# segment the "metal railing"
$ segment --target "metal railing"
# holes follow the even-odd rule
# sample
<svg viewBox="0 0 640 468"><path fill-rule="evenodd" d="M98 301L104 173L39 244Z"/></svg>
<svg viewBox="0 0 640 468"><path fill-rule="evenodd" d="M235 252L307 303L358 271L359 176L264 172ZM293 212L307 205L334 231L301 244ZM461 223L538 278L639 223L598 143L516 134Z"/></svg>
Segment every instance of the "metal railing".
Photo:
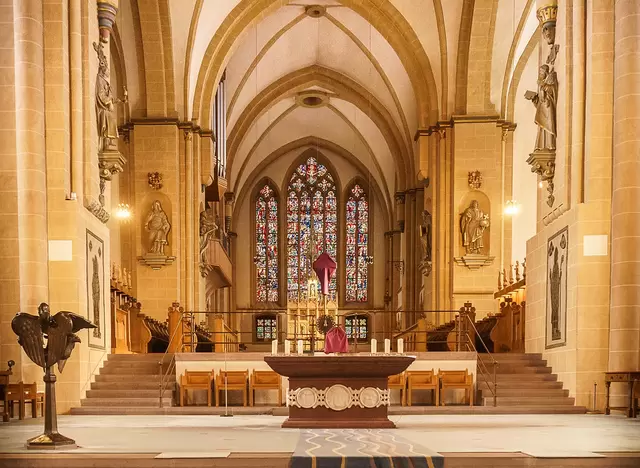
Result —
<svg viewBox="0 0 640 468"><path fill-rule="evenodd" d="M164 371L164 365L166 357L171 349L171 344L175 338L179 328L183 326L182 316L173 331L170 335L167 350L163 354L158 364L159 366L159 407L163 408L163 396L166 389L166 383L165 381L168 377L175 369L175 362L176 356L173 352L166 371ZM180 343L182 349L182 342L181 344Z"/></svg>
<svg viewBox="0 0 640 468"><path fill-rule="evenodd" d="M475 351L478 365L477 367L485 379L485 382L489 383L489 379L491 379L491 385L487 385L493 397L493 406L497 407L497 369L499 364L492 355L477 329L474 322L468 314L460 313L460 321L466 320L470 324L474 331L473 336L470 336L466 328L464 330L469 348ZM493 371L492 375L477 348L475 342L475 337L479 338L483 348L485 349L486 353L482 353L489 357L493 366Z"/></svg>

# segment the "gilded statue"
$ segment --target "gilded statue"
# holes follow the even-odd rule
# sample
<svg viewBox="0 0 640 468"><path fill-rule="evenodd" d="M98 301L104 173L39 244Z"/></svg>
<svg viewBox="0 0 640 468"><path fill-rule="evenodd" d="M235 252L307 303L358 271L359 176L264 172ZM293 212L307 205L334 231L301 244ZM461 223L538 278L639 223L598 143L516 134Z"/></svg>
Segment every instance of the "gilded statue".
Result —
<svg viewBox="0 0 640 468"><path fill-rule="evenodd" d="M477 200L472 200L470 206L462 213L460 221L460 228L463 245L466 250L466 254L481 254L483 246L483 241L484 230L490 226L489 216L482 211Z"/></svg>
<svg viewBox="0 0 640 468"><path fill-rule="evenodd" d="M538 132L535 145L535 151L555 151L556 147L556 114L558 91L557 73L546 64L539 67L538 82L538 92L528 91L525 94L525 98L532 101L536 109L535 122L538 127Z"/></svg>
<svg viewBox="0 0 640 468"><path fill-rule="evenodd" d="M422 247L422 262L430 262L432 258L432 216L430 212L425 209L422 213L422 223L419 227L421 247Z"/></svg>
<svg viewBox="0 0 640 468"><path fill-rule="evenodd" d="M45 410L44 433L29 440L26 445L31 448L50 448L58 446L71 446L76 445L74 441L58 433L55 390L55 383L57 379L54 370L55 365L61 373L73 351L75 344L80 342L80 338L75 334L81 330L95 328L96 326L82 317L72 312L61 311L51 317L49 305L42 302L39 307L37 316L26 313L18 313L11 322L12 329L18 337L18 342L26 354L33 362L44 370L45 394Z"/></svg>
<svg viewBox="0 0 640 468"><path fill-rule="evenodd" d="M168 246L168 233L171 228L168 218L161 206L161 201L155 200L145 222L145 229L148 233L149 249L150 253L165 255L164 249L167 244Z"/></svg>
<svg viewBox="0 0 640 468"><path fill-rule="evenodd" d="M562 338L559 324L561 297L562 269L564 261L564 255L560 258L560 263L558 263L558 256L559 252L557 246L553 250L553 266L549 274L550 293L551 305L551 316L552 340L558 340Z"/></svg>
<svg viewBox="0 0 640 468"><path fill-rule="evenodd" d="M110 79L109 64L103 50L103 44L94 42L93 46L98 55L99 63L98 72L96 80L95 97L96 101L95 105L99 143L99 151L115 150L115 142L118 136L115 105L121 102L125 102L115 97L110 84Z"/></svg>

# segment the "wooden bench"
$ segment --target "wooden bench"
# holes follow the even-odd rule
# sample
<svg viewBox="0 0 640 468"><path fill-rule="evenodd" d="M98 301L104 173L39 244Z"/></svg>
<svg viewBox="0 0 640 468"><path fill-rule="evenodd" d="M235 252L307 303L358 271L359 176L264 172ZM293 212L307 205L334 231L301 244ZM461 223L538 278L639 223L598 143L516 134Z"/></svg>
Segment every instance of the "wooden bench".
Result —
<svg viewBox="0 0 640 468"><path fill-rule="evenodd" d="M435 406L438 406L439 394L438 375L433 371L407 371L407 402L408 406L412 406L412 390L432 390L434 393L434 402Z"/></svg>
<svg viewBox="0 0 640 468"><path fill-rule="evenodd" d="M474 392L473 375L469 374L467 370L462 371L439 371L438 378L440 385L440 404L445 407L444 398L444 394L447 389L465 389L465 399L469 398L469 406L473 406L474 402Z"/></svg>
<svg viewBox="0 0 640 468"><path fill-rule="evenodd" d="M238 390L242 391L243 397L243 406L247 406L247 394L248 374L248 370L242 371L227 371L221 370L216 377L215 398L216 406L219 406L219 395L220 391L229 390Z"/></svg>
<svg viewBox="0 0 640 468"><path fill-rule="evenodd" d="M278 406L282 406L282 393L281 376L275 372L271 371L258 371L254 370L251 375L249 383L249 406L254 406L254 401L255 397L254 392L257 390L278 390Z"/></svg>
<svg viewBox="0 0 640 468"><path fill-rule="evenodd" d="M406 406L406 376L404 372L403 373L394 375L388 377L388 389L393 390L397 389L400 390L400 398L401 406Z"/></svg>
<svg viewBox="0 0 640 468"><path fill-rule="evenodd" d="M25 418L26 408L26 403L31 403L32 418L37 418L37 410L40 405L42 415L44 412L44 397L43 393L38 393L36 383L30 384L24 384L22 381L17 384L10 384L6 387L5 396L5 403L10 411L11 417L14 417L14 405L17 401L19 408L19 419L22 420Z"/></svg>
<svg viewBox="0 0 640 468"><path fill-rule="evenodd" d="M180 376L180 406L184 406L184 402L185 396L188 390L207 390L207 406L211 406L212 400L212 390L213 372L199 371L185 371L185 374Z"/></svg>

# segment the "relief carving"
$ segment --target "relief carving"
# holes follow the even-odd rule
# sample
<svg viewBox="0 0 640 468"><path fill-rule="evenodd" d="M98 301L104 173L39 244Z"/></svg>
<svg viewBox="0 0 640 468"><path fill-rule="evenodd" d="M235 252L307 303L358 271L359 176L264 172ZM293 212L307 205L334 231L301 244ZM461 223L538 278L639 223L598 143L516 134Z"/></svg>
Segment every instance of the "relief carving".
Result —
<svg viewBox="0 0 640 468"><path fill-rule="evenodd" d="M200 243L199 249L200 255L200 271L202 277L206 277L208 273L208 268L206 256L206 253L210 240L213 239L219 227L217 221L217 216L214 215L212 208L207 208L200 213L200 227L199 225Z"/></svg>

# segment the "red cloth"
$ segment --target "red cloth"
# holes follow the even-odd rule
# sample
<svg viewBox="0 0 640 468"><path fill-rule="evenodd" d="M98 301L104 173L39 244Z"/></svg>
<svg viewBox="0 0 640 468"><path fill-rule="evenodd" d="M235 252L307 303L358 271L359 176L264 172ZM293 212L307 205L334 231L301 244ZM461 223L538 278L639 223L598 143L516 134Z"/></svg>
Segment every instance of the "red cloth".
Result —
<svg viewBox="0 0 640 468"><path fill-rule="evenodd" d="M320 255L313 263L313 268L317 275L320 282L322 294L327 295L329 294L329 287L331 278L334 274L337 266L336 262L325 252Z"/></svg>
<svg viewBox="0 0 640 468"><path fill-rule="evenodd" d="M340 327L335 326L328 331L325 337L325 344L324 351L326 354L333 353L348 353L348 344L346 332Z"/></svg>

